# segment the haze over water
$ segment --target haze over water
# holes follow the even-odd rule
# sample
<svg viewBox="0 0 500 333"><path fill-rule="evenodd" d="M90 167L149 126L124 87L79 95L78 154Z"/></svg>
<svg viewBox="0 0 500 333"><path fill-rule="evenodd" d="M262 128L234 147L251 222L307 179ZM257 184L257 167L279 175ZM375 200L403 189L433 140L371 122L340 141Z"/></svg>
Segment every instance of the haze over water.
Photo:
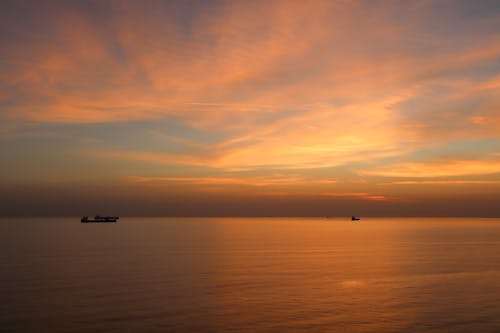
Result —
<svg viewBox="0 0 500 333"><path fill-rule="evenodd" d="M0 324L3 332L137 332L141 331L176 332L343 332L491 332L500 330L500 283L500 219L458 218L366 218L357 223L344 218L124 218L115 224L80 224L78 220L69 218L45 219L0 219Z"/></svg>

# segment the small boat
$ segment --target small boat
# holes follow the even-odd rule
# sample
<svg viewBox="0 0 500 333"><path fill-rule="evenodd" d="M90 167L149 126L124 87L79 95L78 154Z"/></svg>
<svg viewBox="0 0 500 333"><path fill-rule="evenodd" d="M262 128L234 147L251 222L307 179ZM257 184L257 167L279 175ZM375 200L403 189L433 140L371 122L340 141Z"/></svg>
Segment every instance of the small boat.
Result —
<svg viewBox="0 0 500 333"><path fill-rule="evenodd" d="M361 219L358 217L352 216L351 219L353 221L358 221Z"/></svg>
<svg viewBox="0 0 500 333"><path fill-rule="evenodd" d="M104 216L96 215L93 219L89 219L89 217L87 216L83 216L81 219L81 223L87 223L112 222L118 222L116 221L120 218L117 216Z"/></svg>

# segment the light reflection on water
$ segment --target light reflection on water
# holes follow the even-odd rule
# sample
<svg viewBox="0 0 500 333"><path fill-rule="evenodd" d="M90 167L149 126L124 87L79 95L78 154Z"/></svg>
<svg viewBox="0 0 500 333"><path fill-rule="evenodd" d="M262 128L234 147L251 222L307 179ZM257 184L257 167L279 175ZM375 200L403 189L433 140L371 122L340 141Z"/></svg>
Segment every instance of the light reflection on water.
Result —
<svg viewBox="0 0 500 333"><path fill-rule="evenodd" d="M348 219L264 218L183 219L179 218L124 218L115 224L80 224L78 219L0 219L0 284L0 324L3 331L89 332L156 331L189 332L269 332L298 331L327 332L338 331L361 332L490 332L500 330L500 219L373 218L351 223Z"/></svg>

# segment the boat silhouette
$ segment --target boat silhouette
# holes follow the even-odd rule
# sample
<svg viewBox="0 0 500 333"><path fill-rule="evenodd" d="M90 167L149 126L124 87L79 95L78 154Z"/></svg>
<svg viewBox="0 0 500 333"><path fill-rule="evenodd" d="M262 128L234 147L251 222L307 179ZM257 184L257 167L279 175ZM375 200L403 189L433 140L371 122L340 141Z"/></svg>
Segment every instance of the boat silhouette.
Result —
<svg viewBox="0 0 500 333"><path fill-rule="evenodd" d="M96 215L93 219L89 219L89 217L87 216L83 216L81 219L81 223L96 223L103 222L101 223L108 222L118 222L116 221L120 218L117 216L104 216Z"/></svg>
<svg viewBox="0 0 500 333"><path fill-rule="evenodd" d="M352 216L351 219L353 221L358 221L361 219L358 217Z"/></svg>

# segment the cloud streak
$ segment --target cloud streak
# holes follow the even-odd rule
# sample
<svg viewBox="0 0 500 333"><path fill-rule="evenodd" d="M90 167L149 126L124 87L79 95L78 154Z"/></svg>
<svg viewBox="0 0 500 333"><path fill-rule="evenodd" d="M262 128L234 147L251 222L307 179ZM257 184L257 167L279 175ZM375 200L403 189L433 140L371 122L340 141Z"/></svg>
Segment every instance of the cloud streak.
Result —
<svg viewBox="0 0 500 333"><path fill-rule="evenodd" d="M426 163L406 163L389 165L375 169L363 171L360 172L361 175L407 178L420 178L453 177L459 176L482 175L500 174L500 161L496 160L446 160L444 161L437 161Z"/></svg>
<svg viewBox="0 0 500 333"><path fill-rule="evenodd" d="M291 186L297 186L334 185L337 181L334 179L322 179L320 180L308 179L298 176L293 176L271 175L272 176L260 177L188 177L152 177L130 176L128 179L141 184L156 186L165 186L177 184L188 185L206 185L215 186L240 185L256 187Z"/></svg>

